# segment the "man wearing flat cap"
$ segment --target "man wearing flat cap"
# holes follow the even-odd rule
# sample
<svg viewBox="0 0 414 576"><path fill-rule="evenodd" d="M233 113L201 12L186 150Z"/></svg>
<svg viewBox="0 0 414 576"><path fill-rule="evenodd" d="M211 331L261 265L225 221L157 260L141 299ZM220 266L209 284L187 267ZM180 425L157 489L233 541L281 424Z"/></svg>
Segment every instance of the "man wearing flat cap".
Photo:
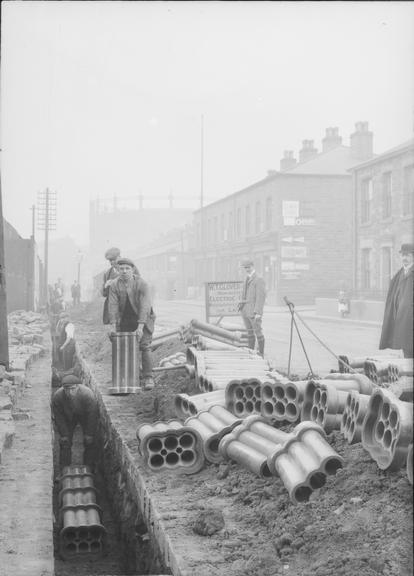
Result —
<svg viewBox="0 0 414 576"><path fill-rule="evenodd" d="M95 448L98 417L98 402L92 390L86 386L82 385L79 378L74 375L67 375L62 380L62 387L57 390L52 399L52 415L55 426L59 435L60 455L60 467L70 466L72 459L72 448L73 436L76 426L80 424L83 434L84 451L82 463L94 469L96 459Z"/></svg>
<svg viewBox="0 0 414 576"><path fill-rule="evenodd" d="M144 389L152 389L154 385L152 374L153 364L151 350L152 336L154 329L155 316L152 306L150 290L147 283L142 279L133 262L127 258L119 258L118 262L119 276L111 282L109 289L109 299L108 310L111 327L109 331L122 332L136 332L142 361L142 380Z"/></svg>
<svg viewBox="0 0 414 576"><path fill-rule="evenodd" d="M413 277L414 243L406 243L401 246L400 253L402 266L391 280L386 300L379 349L401 349L405 358L413 358Z"/></svg>
<svg viewBox="0 0 414 576"><path fill-rule="evenodd" d="M241 267L245 270L246 276L245 282L243 288L242 300L239 304L239 310L241 313L243 321L247 330L249 348L254 349L256 340L259 354L263 357L264 351L264 347L265 341L262 329L262 317L266 294L264 279L258 276L254 268L254 261L248 258L241 261Z"/></svg>

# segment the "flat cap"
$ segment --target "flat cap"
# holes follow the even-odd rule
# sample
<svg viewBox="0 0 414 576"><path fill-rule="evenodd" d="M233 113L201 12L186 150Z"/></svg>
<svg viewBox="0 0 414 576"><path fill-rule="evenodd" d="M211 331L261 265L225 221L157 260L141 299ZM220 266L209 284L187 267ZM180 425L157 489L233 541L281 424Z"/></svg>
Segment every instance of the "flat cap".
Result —
<svg viewBox="0 0 414 576"><path fill-rule="evenodd" d="M117 262L118 265L128 265L133 268L135 267L135 265L133 261L131 259L127 258L119 258Z"/></svg>
<svg viewBox="0 0 414 576"><path fill-rule="evenodd" d="M62 382L62 384L65 388L66 386L69 387L76 385L74 384L79 384L82 382L81 381L77 376L73 375L67 375L63 377Z"/></svg>
<svg viewBox="0 0 414 576"><path fill-rule="evenodd" d="M115 259L119 257L120 255L120 249L116 247L110 247L105 253L105 258L108 259Z"/></svg>
<svg viewBox="0 0 414 576"><path fill-rule="evenodd" d="M405 243L401 245L400 253L414 253L414 243Z"/></svg>
<svg viewBox="0 0 414 576"><path fill-rule="evenodd" d="M242 260L240 264L241 267L247 267L254 266L254 264L253 260L249 258L246 258Z"/></svg>

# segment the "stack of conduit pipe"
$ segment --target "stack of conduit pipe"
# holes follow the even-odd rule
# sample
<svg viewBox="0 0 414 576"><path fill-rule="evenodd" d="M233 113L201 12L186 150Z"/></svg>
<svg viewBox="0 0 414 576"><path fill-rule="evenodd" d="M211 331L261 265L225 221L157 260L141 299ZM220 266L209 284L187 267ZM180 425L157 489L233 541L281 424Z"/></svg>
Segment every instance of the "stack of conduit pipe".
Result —
<svg viewBox="0 0 414 576"><path fill-rule="evenodd" d="M176 329L168 331L167 331L160 334L157 334L153 336L151 345L151 349L154 350L166 342L181 335L182 331L181 329Z"/></svg>
<svg viewBox="0 0 414 576"><path fill-rule="evenodd" d="M379 468L385 470L397 470L406 464L410 444L413 442L413 403L398 400L396 396L388 390L378 388L371 395L362 429L362 445L376 462Z"/></svg>
<svg viewBox="0 0 414 576"><path fill-rule="evenodd" d="M194 319L190 321L188 326L184 328L183 332L184 342L190 342L194 336L199 335L219 341L226 344L231 344L234 346L245 346L246 344L241 332L236 332L231 330L227 330L216 325L198 320Z"/></svg>
<svg viewBox="0 0 414 576"><path fill-rule="evenodd" d="M233 460L254 473L264 478L278 475L284 484L292 501L296 503L308 501L312 491L321 488L326 482L327 475L334 475L343 465L343 459L332 448L325 439L325 434L322 428L313 422L303 422L297 425L292 433L286 433L276 429L266 423L262 416L249 416L229 434L223 437L219 446L219 451L225 459Z"/></svg>
<svg viewBox="0 0 414 576"><path fill-rule="evenodd" d="M342 434L350 445L361 441L362 429L363 423L367 410L368 405L371 395L361 394L355 390L351 390L348 394L346 399L345 408L342 415L340 430Z"/></svg>
<svg viewBox="0 0 414 576"><path fill-rule="evenodd" d="M364 365L364 372L367 377L374 383L378 385L388 381L388 371L391 359L383 358L385 359L377 360L367 359Z"/></svg>
<svg viewBox="0 0 414 576"><path fill-rule="evenodd" d="M261 412L263 416L276 422L296 422L300 417L307 381L292 381L280 375L276 377L272 371L272 378L263 383L262 388L262 407Z"/></svg>
<svg viewBox="0 0 414 576"><path fill-rule="evenodd" d="M183 393L175 395L174 403L176 416L185 419L191 416L195 416L200 411L205 410L215 405L224 406L226 405L225 398L225 389L221 389L208 393L203 393L192 396Z"/></svg>
<svg viewBox="0 0 414 576"><path fill-rule="evenodd" d="M105 552L106 544L106 531L101 522L101 510L96 501L96 491L93 481L93 476L89 467L85 466L69 466L64 468L61 478L61 490L59 495L60 505L60 523L62 527L59 537L59 552L63 559L72 559L86 556L92 558L101 556Z"/></svg>
<svg viewBox="0 0 414 576"><path fill-rule="evenodd" d="M301 421L311 420L322 426L325 431L329 432L340 429L344 409L349 391L354 390L368 395L372 394L373 384L365 375L359 374L354 374L332 373L327 378L319 380L310 380L305 389L304 397L301 414Z"/></svg>
<svg viewBox="0 0 414 576"><path fill-rule="evenodd" d="M138 427L136 434L140 444L140 451L150 469L155 472L163 470L170 470L182 472L186 474L192 474L198 472L202 467L204 463L203 443L200 434L193 428L184 425L180 422L176 420L172 420L165 422L159 421L152 424L143 424Z"/></svg>
<svg viewBox="0 0 414 576"><path fill-rule="evenodd" d="M202 437L204 454L208 462L217 463L221 461L222 457L218 450L219 444L223 436L231 432L236 426L240 424L241 419L236 417L223 407L215 404L206 410L200 412L195 416L189 417L183 424L195 429Z"/></svg>
<svg viewBox="0 0 414 576"><path fill-rule="evenodd" d="M262 405L261 398L261 390L262 380L255 378L247 378L243 379L232 380L226 385L225 392L226 406L231 413L240 418L244 418L255 413L256 414L260 414Z"/></svg>

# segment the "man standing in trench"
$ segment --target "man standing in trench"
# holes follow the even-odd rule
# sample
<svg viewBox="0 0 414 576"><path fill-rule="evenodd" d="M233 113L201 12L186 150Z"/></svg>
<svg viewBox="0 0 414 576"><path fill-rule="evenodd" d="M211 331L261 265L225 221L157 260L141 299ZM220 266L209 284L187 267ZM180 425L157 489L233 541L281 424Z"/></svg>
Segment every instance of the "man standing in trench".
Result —
<svg viewBox="0 0 414 576"><path fill-rule="evenodd" d="M127 258L119 258L118 263L119 276L112 281L109 287L108 308L110 324L109 332L135 332L139 343L139 350L141 351L143 388L146 390L154 388L154 381L152 375L153 365L151 351L152 336L154 328L155 317L148 285L140 276L133 262Z"/></svg>
<svg viewBox="0 0 414 576"><path fill-rule="evenodd" d="M403 351L404 358L413 358L413 283L414 273L413 269L414 255L414 243L406 243L402 245L400 250L402 266L390 281L385 307L379 349L395 349Z"/></svg>
<svg viewBox="0 0 414 576"><path fill-rule="evenodd" d="M59 461L61 470L66 466L70 466L72 461L72 449L73 435L76 427L79 423L82 429L84 446L83 464L91 467L93 471L96 463L96 437L98 417L98 402L92 390L86 386L81 384L80 379L74 375L67 375L62 380L62 387L57 390L52 399L52 416L59 435L60 455Z"/></svg>
<svg viewBox="0 0 414 576"><path fill-rule="evenodd" d="M241 267L245 269L246 279L243 288L242 300L239 304L239 310L241 313L243 321L247 330L249 348L254 349L256 339L259 354L263 357L265 340L262 329L262 321L263 309L266 295L265 284L264 280L256 274L254 267L254 262L250 259L244 259L241 263Z"/></svg>

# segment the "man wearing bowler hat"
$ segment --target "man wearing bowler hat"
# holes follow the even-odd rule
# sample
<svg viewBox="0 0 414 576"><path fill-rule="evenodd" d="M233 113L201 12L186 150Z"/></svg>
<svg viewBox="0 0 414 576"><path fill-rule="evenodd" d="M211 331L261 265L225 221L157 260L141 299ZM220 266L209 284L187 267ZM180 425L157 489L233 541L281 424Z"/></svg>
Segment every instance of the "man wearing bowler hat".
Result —
<svg viewBox="0 0 414 576"><path fill-rule="evenodd" d="M256 339L259 354L263 357L264 351L264 347L265 341L262 329L262 317L266 294L265 285L263 278L259 277L256 272L254 267L254 263L252 259L247 258L241 261L241 267L245 269L246 277L243 288L242 299L239 305L239 310L248 333L248 344L249 348L254 349Z"/></svg>
<svg viewBox="0 0 414 576"><path fill-rule="evenodd" d="M80 379L74 375L67 375L62 380L62 387L57 390L52 399L52 411L53 419L59 435L60 455L60 468L71 465L73 436L76 426L80 424L83 434L84 451L82 463L94 469L96 457L95 452L95 446L98 416L98 402L92 390L86 386L81 384Z"/></svg>
<svg viewBox="0 0 414 576"><path fill-rule="evenodd" d="M152 306L150 291L148 285L140 276L133 262L127 258L120 258L117 263L120 275L111 282L109 289L109 301L108 310L111 327L109 331L122 332L136 332L141 353L143 388L146 390L154 388L154 382L152 376L152 370L153 366L151 350L152 336L154 330L155 316Z"/></svg>
<svg viewBox="0 0 414 576"><path fill-rule="evenodd" d="M386 300L379 349L402 349L405 358L413 358L413 272L414 250L414 243L403 243L400 250L402 267L400 269L391 280Z"/></svg>

